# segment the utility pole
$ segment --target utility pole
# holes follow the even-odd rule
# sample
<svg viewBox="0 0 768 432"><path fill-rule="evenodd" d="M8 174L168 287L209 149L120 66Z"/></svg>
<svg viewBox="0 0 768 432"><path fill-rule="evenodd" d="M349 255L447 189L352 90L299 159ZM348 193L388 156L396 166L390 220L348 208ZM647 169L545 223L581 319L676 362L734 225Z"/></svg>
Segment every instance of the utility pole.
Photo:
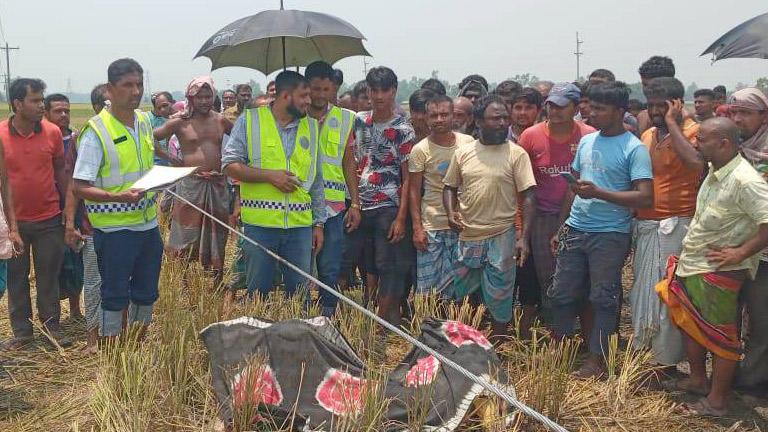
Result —
<svg viewBox="0 0 768 432"><path fill-rule="evenodd" d="M368 60L367 56L363 56L364 75L364 79L366 75L367 77L367 72Z"/></svg>
<svg viewBox="0 0 768 432"><path fill-rule="evenodd" d="M6 98L10 106L10 101L9 92L11 75L10 74L10 50L19 50L19 47L10 47L6 40L5 46L0 46L0 50L4 50L6 58L6 75L5 90Z"/></svg>
<svg viewBox="0 0 768 432"><path fill-rule="evenodd" d="M71 98L73 92L71 84L71 78L68 78L67 80L66 89L66 93L67 97Z"/></svg>
<svg viewBox="0 0 768 432"><path fill-rule="evenodd" d="M580 48L584 41L579 38L579 34L580 33L576 32L576 50L574 54L576 57L576 80L577 82L580 78L580 57L584 54L581 50Z"/></svg>

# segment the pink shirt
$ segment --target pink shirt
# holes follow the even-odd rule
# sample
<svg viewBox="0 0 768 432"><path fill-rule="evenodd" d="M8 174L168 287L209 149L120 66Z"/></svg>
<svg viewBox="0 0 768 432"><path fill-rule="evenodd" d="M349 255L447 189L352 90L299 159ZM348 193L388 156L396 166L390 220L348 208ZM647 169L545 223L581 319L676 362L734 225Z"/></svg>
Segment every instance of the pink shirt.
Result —
<svg viewBox="0 0 768 432"><path fill-rule="evenodd" d="M519 138L519 145L524 148L530 157L536 181L536 199L538 211L547 214L559 214L568 186L567 182L559 173L564 171L571 172L571 164L582 136L595 132L595 129L581 122L575 121L571 137L561 142L553 139L549 134L547 122L539 123L525 130Z"/></svg>

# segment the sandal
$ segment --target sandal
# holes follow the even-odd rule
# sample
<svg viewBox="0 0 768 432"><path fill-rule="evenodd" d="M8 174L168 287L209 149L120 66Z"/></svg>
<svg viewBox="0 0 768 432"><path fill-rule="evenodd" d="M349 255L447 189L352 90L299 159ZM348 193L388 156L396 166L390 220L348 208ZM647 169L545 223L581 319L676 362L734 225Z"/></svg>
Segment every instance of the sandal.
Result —
<svg viewBox="0 0 768 432"><path fill-rule="evenodd" d="M684 415L689 415L712 417L723 417L728 414L728 410L725 408L718 409L713 407L705 397L693 403L686 403L679 406L674 410L679 414Z"/></svg>
<svg viewBox="0 0 768 432"><path fill-rule="evenodd" d="M701 388L692 384L692 382L687 378L683 379L679 379L666 381L662 383L662 387L666 390L672 392L684 392L696 395L702 396L706 396L710 393L708 388Z"/></svg>

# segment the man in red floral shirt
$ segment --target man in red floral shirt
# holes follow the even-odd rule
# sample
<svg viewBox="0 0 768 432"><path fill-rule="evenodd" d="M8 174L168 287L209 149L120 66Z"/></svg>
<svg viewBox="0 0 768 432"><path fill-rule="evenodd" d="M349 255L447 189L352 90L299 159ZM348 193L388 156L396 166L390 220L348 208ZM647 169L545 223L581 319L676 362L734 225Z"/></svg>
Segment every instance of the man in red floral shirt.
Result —
<svg viewBox="0 0 768 432"><path fill-rule="evenodd" d="M409 182L407 161L415 136L413 129L405 117L394 112L397 77L393 71L386 67L376 67L369 71L366 78L372 110L358 113L353 126L354 139L352 152L346 153L355 157L345 157L344 163L359 173L359 183L350 185L351 205L346 217L346 228L351 233L348 245L352 250L350 256L360 256L363 247L369 248L366 252L379 274L378 301L378 315L393 324L400 325L400 304L407 291L407 281L414 262L414 252L410 237L406 238L406 219L408 212L408 199L402 199L402 191L407 191Z"/></svg>

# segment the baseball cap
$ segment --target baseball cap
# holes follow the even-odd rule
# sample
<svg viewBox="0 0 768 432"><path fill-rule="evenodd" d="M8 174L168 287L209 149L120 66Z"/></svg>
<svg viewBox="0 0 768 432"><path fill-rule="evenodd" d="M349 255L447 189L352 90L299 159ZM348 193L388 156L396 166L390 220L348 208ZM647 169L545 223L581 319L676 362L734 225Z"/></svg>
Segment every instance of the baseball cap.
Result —
<svg viewBox="0 0 768 432"><path fill-rule="evenodd" d="M553 86L545 103L551 102L559 106L563 107L572 102L577 105L580 102L581 92L577 86L571 83L560 83Z"/></svg>

